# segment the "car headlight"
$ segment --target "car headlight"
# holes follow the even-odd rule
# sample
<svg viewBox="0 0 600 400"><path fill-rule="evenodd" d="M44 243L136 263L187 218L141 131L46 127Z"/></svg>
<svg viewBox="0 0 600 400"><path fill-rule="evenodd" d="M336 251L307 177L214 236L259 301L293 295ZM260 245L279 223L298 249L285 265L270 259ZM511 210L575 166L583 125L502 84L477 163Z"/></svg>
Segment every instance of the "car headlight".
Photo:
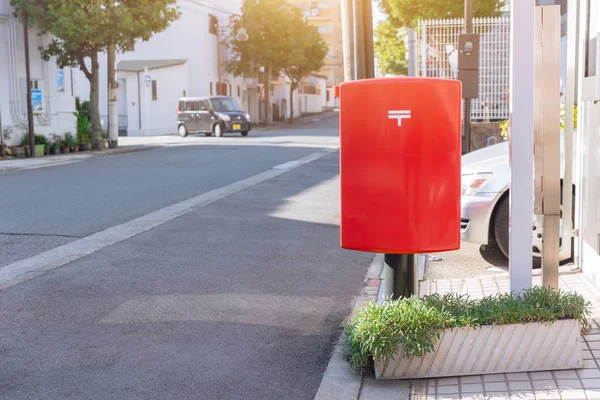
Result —
<svg viewBox="0 0 600 400"><path fill-rule="evenodd" d="M228 122L231 121L231 117L228 115L221 113L217 113L218 117L224 121Z"/></svg>
<svg viewBox="0 0 600 400"><path fill-rule="evenodd" d="M479 192L491 178L494 175L491 173L476 173L474 174L468 174L462 175L461 180L461 196L471 196Z"/></svg>
<svg viewBox="0 0 600 400"><path fill-rule="evenodd" d="M248 113L246 113L245 116L248 122L250 122L251 118L250 114Z"/></svg>

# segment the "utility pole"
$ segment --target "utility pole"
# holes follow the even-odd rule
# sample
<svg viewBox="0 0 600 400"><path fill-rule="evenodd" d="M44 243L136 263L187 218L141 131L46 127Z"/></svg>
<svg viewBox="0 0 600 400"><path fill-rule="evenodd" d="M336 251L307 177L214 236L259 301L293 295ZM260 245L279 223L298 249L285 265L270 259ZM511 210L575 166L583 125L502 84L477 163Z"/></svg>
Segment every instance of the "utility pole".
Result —
<svg viewBox="0 0 600 400"><path fill-rule="evenodd" d="M363 0L364 18L364 23L363 36L365 60L365 78L374 78L375 76L374 50L373 27L372 0Z"/></svg>
<svg viewBox="0 0 600 400"><path fill-rule="evenodd" d="M346 81L350 81L355 79L354 60L354 29L353 0L341 0L342 24L343 48L344 79Z"/></svg>
<svg viewBox="0 0 600 400"><path fill-rule="evenodd" d="M366 64L364 40L365 34L365 23L366 16L364 20L361 10L365 10L363 6L365 1L371 1L369 0L352 0L354 27L353 25L354 59L354 79L358 80L366 78L366 72L365 70Z"/></svg>
<svg viewBox="0 0 600 400"><path fill-rule="evenodd" d="M118 148L118 103L117 101L118 85L116 78L115 64L116 62L116 51L115 46L112 44L108 46L107 53L108 89L109 96L108 97L108 109L109 131L109 148Z"/></svg>
<svg viewBox="0 0 600 400"><path fill-rule="evenodd" d="M33 118L31 77L30 68L29 42L28 35L28 29L27 27L28 23L27 14L25 14L24 25L24 40L25 56L26 72L27 102L28 124L29 133L30 151L30 157L35 157L35 143L34 122Z"/></svg>
<svg viewBox="0 0 600 400"><path fill-rule="evenodd" d="M416 43L417 45L416 32L411 28L407 28L407 40L406 45L407 43L408 59L408 76L415 77L413 76L418 76L417 68Z"/></svg>

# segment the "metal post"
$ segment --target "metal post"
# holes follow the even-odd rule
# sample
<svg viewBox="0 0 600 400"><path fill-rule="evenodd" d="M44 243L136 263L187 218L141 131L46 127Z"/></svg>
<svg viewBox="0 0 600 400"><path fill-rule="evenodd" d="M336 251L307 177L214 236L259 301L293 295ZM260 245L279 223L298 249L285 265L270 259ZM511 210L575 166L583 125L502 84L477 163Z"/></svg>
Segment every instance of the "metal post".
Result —
<svg viewBox="0 0 600 400"><path fill-rule="evenodd" d="M542 175L543 203L543 225L544 229L542 251L542 284L547 287L558 288L559 250L560 226L560 110L560 45L561 21L560 6L541 6L543 29L542 33L543 97L540 102L543 108L543 171Z"/></svg>
<svg viewBox="0 0 600 400"><path fill-rule="evenodd" d="M349 81L354 80L355 75L354 68L354 40L353 35L354 29L353 8L353 4L352 0L341 0L342 24L343 46L344 70L344 77L345 81Z"/></svg>
<svg viewBox="0 0 600 400"><path fill-rule="evenodd" d="M221 93L221 79L222 81L221 72L221 62L220 41L220 27L218 21L217 22L216 30L217 46L217 70L218 74L217 95L223 95L223 93Z"/></svg>
<svg viewBox="0 0 600 400"><path fill-rule="evenodd" d="M365 78L375 78L375 61L374 52L373 27L372 0L363 0L364 17L363 38L363 45L365 61Z"/></svg>
<svg viewBox="0 0 600 400"><path fill-rule="evenodd" d="M463 125L464 149L465 153L469 153L471 150L471 98L463 98ZM465 0L464 14L465 22L465 33L473 33L473 0Z"/></svg>
<svg viewBox="0 0 600 400"><path fill-rule="evenodd" d="M354 23L353 27L354 57L354 73L355 71L354 79L365 79L365 59L364 36L364 21L361 17L361 10L363 10L362 4L365 0L352 0L353 14L353 19Z"/></svg>
<svg viewBox="0 0 600 400"><path fill-rule="evenodd" d="M28 23L27 18L27 14L25 14L24 25L24 37L25 59L26 74L27 100L28 127L29 131L30 153L30 157L35 157L35 141L34 122L33 118L31 77L30 70L30 62L29 47L28 30L27 25Z"/></svg>
<svg viewBox="0 0 600 400"><path fill-rule="evenodd" d="M408 59L409 57L408 64L408 76L418 76L418 65L417 58L416 54L417 54L416 48L417 44L416 32L411 28L407 28L407 45Z"/></svg>
<svg viewBox="0 0 600 400"><path fill-rule="evenodd" d="M534 91L535 13L535 0L511 0L511 32L510 49L511 57L510 80L510 106L511 120L509 144L510 148L510 237L509 242L510 290L518 293L532 287L532 246L533 186L533 137L534 123L533 119Z"/></svg>
<svg viewBox="0 0 600 400"><path fill-rule="evenodd" d="M0 158L2 158L5 156L5 152L4 133L2 123L1 110L1 106L0 109Z"/></svg>
<svg viewBox="0 0 600 400"><path fill-rule="evenodd" d="M577 0L568 0L567 11L568 22L567 23L567 44L565 94L565 101L564 148L564 165L563 184L562 191L563 195L562 220L562 245L560 251L561 258L570 258L573 252L571 239L573 226L573 196L572 192L573 180L573 139L574 117L573 113L576 93L575 86L575 81L577 62L576 58L577 54L576 48L577 44Z"/></svg>
<svg viewBox="0 0 600 400"><path fill-rule="evenodd" d="M404 297L409 297L413 295L418 295L418 266L416 262L417 257L413 254L385 254L384 259L385 266L391 268L393 277L392 290L392 299L398 299Z"/></svg>
<svg viewBox="0 0 600 400"><path fill-rule="evenodd" d="M115 64L116 62L116 50L114 45L109 45L107 51L108 91L109 94L108 99L109 139L109 148L118 148L118 104L117 100L118 86L116 78Z"/></svg>

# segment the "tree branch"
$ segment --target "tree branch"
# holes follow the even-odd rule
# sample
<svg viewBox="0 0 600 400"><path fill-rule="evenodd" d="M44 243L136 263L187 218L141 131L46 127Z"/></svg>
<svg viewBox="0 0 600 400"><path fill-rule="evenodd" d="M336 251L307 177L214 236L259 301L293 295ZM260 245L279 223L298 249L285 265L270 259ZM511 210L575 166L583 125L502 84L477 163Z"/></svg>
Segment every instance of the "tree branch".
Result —
<svg viewBox="0 0 600 400"><path fill-rule="evenodd" d="M85 60L83 56L80 56L78 61L79 61L80 66L80 70L83 71L87 79L91 81L92 77L92 75L91 73L85 64Z"/></svg>

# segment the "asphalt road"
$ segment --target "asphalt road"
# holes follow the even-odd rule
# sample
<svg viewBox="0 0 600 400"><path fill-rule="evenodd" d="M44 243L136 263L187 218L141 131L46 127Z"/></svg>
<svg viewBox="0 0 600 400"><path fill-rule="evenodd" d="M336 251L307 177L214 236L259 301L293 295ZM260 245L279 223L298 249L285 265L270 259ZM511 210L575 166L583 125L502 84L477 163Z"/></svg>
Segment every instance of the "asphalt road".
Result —
<svg viewBox="0 0 600 400"><path fill-rule="evenodd" d="M338 152L333 153L193 211L150 230L20 284L0 290L0 400L45 399L314 399L343 320L360 290L372 255L339 250ZM330 121L274 134L302 136L297 146L206 146L184 147L98 159L70 165L0 175L0 186L10 189L11 196L3 196L0 219L5 233L25 233L16 244L17 257L48 247L73 238L56 235L82 236L246 177L309 154L312 137L337 136L336 121ZM31 233L51 235L42 238Z"/></svg>
<svg viewBox="0 0 600 400"><path fill-rule="evenodd" d="M275 166L313 153L316 148L337 141L337 121L333 119L311 125L262 133L248 137L202 138L190 136L188 141L179 141L177 146L151 151L100 158L78 163L28 170L0 173L0 189L8 195L0 196L0 267L124 222L202 193L259 173Z"/></svg>

